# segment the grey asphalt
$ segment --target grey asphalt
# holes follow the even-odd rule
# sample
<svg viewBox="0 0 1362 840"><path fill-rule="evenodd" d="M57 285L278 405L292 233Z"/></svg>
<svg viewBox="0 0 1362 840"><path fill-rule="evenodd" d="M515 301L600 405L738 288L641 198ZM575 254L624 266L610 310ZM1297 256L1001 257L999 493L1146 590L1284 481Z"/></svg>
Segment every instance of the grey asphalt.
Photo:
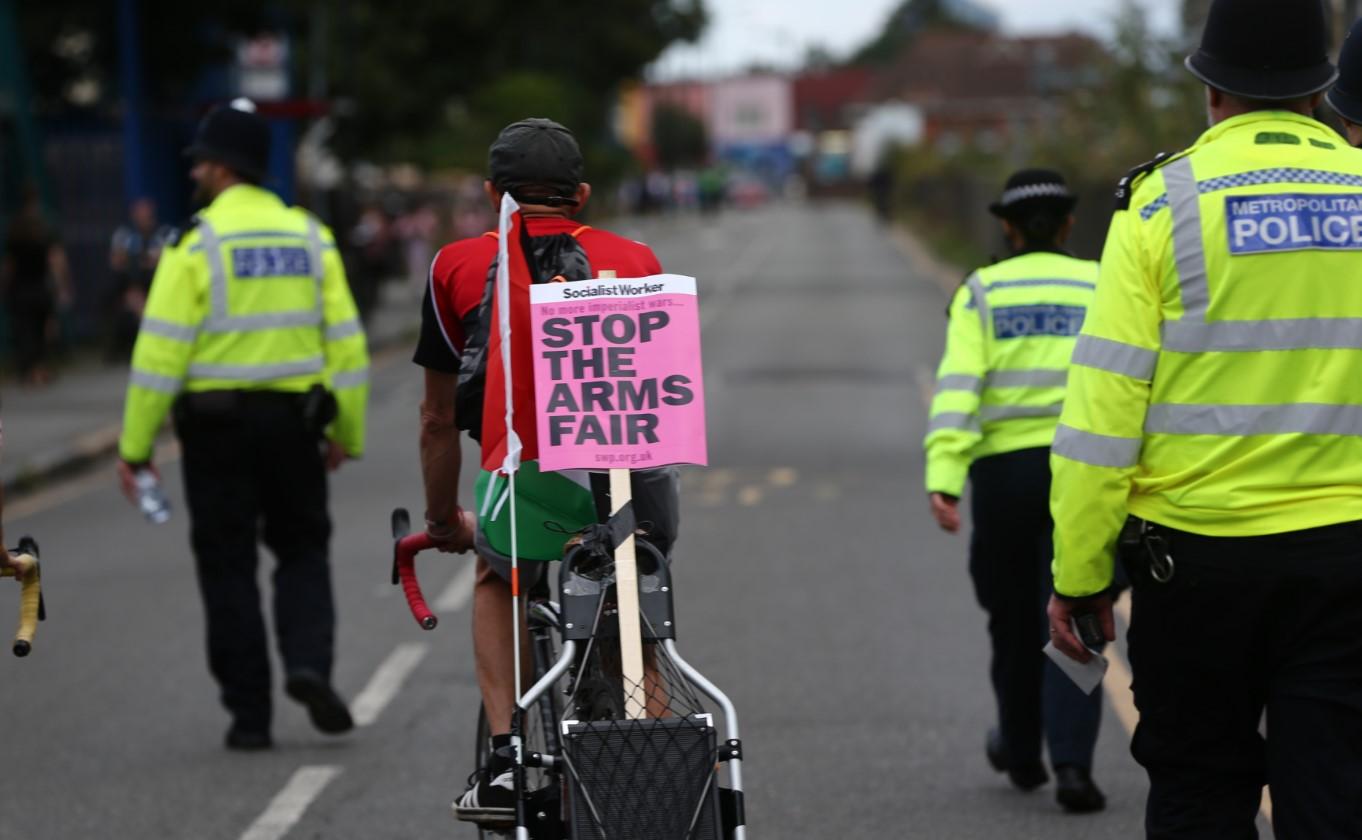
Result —
<svg viewBox="0 0 1362 840"><path fill-rule="evenodd" d="M1111 799L1106 813L1080 818L1060 814L1049 788L1027 795L1015 791L983 761L982 738L993 717L983 621L967 582L964 539L941 534L931 523L921 494L922 383L941 353L945 299L939 278L911 259L855 204L777 206L710 219L628 220L616 229L653 243L668 271L697 275L702 293L711 467L686 469L683 527L676 568L681 651L735 700L744 722L750 835L755 838L1128 838L1141 835L1144 774L1127 755L1128 733L1108 714L1098 752L1097 777ZM421 376L400 346L377 357L367 458L344 468L333 482L334 579L341 614L336 684L354 697L399 645L426 645L424 658L372 725L336 740L312 732L301 710L280 696L276 703L274 752L232 755L220 746L227 722L204 664L202 618L188 551L181 487L174 469L164 471L176 515L164 528L144 524L118 494L105 468L11 503L5 533L32 533L42 544L50 615L28 659L0 658L0 840L91 838L241 838L300 767L323 765L340 770L284 836L290 838L475 837L473 830L452 821L447 806L470 772L477 701L465 606L423 634L387 580L388 510L397 505L422 508L415 435ZM467 561L441 556L427 562L427 592L439 594ZM17 594L0 582L0 629L13 618Z"/></svg>

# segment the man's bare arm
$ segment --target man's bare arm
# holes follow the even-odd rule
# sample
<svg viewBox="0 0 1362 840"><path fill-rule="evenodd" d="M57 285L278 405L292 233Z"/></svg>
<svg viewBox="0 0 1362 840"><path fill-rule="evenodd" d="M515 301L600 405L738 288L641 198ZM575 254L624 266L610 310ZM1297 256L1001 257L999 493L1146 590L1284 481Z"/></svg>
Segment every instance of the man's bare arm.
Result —
<svg viewBox="0 0 1362 840"><path fill-rule="evenodd" d="M473 535L471 515L459 516L458 492L461 461L459 430L456 424L455 405L457 375L426 369L425 374L425 392L420 414L420 457L425 491L427 531L442 549L462 552L471 548Z"/></svg>

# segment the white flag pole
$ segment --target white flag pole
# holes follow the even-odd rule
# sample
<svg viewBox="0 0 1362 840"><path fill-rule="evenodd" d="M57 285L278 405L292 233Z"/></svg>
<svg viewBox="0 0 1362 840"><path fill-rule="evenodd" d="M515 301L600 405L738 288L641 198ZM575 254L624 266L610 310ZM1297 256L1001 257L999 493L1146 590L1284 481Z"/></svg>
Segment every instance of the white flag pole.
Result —
<svg viewBox="0 0 1362 840"><path fill-rule="evenodd" d="M642 651L641 627L635 538L632 533L615 549L615 569L621 660L626 718L641 719L646 716L646 693ZM622 468L609 469L612 516L632 500L631 470ZM612 279L616 277L615 270L600 271L599 279Z"/></svg>
<svg viewBox="0 0 1362 840"><path fill-rule="evenodd" d="M498 260L496 286L501 362L504 374L505 394L506 454L500 470L508 475L509 510L511 536L510 556L512 571L514 676L514 689L517 702L522 695L520 613L516 477L520 462L521 444L513 424L514 412L513 373L511 346L511 311L508 244L512 216L520 207L509 194L503 194L499 215Z"/></svg>

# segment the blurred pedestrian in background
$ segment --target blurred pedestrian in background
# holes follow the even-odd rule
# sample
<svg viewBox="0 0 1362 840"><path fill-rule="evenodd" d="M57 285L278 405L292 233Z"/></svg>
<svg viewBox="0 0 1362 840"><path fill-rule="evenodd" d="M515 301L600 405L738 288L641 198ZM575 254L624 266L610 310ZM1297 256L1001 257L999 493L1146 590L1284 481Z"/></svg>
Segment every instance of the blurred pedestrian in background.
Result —
<svg viewBox="0 0 1362 840"><path fill-rule="evenodd" d="M233 720L225 741L231 749L256 750L271 747L271 668L257 582L259 539L275 554L273 619L289 697L306 706L316 728L338 734L354 726L347 707L332 686L335 618L328 557L331 529L326 472L363 453L369 366L365 338L330 231L304 210L289 207L260 185L268 166L269 127L246 100L205 116L191 148L197 202L209 204L166 248L155 275L134 352L121 440L119 474L125 494L136 501L144 472L151 471L154 442L173 404L200 589L206 610L209 665Z"/></svg>
<svg viewBox="0 0 1362 840"><path fill-rule="evenodd" d="M1139 719L1130 750L1149 775L1148 838L1254 838L1264 784L1270 787L1275 837L1315 840L1362 837L1362 425L1358 393L1362 366L1362 157L1313 115L1334 78L1327 22L1320 0L1213 0L1201 42L1186 66L1205 86L1210 126L1189 149L1138 168L1122 182L1101 265L1101 283L1069 370L1069 391L1053 448L1055 551L1051 630L1057 646L1081 662L1092 657L1073 631L1074 616L1095 615L1114 639L1110 584L1118 551L1133 584L1129 647Z"/></svg>
<svg viewBox="0 0 1362 840"><path fill-rule="evenodd" d="M1355 147L1362 147L1362 20L1358 20L1352 27L1340 51L1339 58L1339 80L1325 95L1329 104L1339 116L1350 144Z"/></svg>
<svg viewBox="0 0 1362 840"><path fill-rule="evenodd" d="M1072 228L1075 199L1060 173L1034 168L1012 174L990 211L999 218L1012 257L972 273L955 296L926 439L926 486L933 515L942 529L954 533L961 527L958 505L968 475L974 528L969 545L969 566L979 604L987 611L992 650L991 677L997 701L999 726L987 733L986 758L1019 789L1031 791L1049 780L1041 759L1042 735L1057 779L1056 800L1069 812L1093 812L1105 807L1105 797L1090 778L1101 713L1102 693L1085 695L1042 652L1046 637L1045 607L1050 595L1051 532L1049 452L1065 393L1066 369L1097 280L1097 263L1072 257L1062 248Z"/></svg>
<svg viewBox="0 0 1362 840"><path fill-rule="evenodd" d="M23 204L7 230L3 261L0 265L0 282L3 286L18 373L23 384L39 386L47 384L53 375L49 365L49 352L57 337L57 314L71 305L71 285L66 254L56 235L44 220L37 191L30 187L25 194Z"/></svg>
<svg viewBox="0 0 1362 840"><path fill-rule="evenodd" d="M112 295L114 299L111 338L106 357L111 361L126 361L130 356L160 254L172 232L169 227L158 222L155 202L148 198L140 198L131 204L128 222L118 228L113 235L110 248L109 263L113 278Z"/></svg>

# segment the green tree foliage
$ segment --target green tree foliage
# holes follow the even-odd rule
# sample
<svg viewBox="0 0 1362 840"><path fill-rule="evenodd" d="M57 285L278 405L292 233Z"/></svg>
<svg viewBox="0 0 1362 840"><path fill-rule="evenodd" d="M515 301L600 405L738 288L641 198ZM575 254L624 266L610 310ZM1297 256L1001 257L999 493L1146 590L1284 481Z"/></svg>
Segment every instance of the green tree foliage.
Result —
<svg viewBox="0 0 1362 840"><path fill-rule="evenodd" d="M852 64L882 64L895 60L920 32L930 29L945 29L990 30L996 28L997 21L990 11L969 0L903 0L890 15L879 34L856 52L852 59Z"/></svg>
<svg viewBox="0 0 1362 840"><path fill-rule="evenodd" d="M357 110L345 136L356 150L368 150L381 156L398 154L445 162L479 166L494 130L515 118L533 115L559 119L587 140L604 138L617 85L638 75L673 41L696 39L707 19L702 0L594 0L591 4L565 3L560 0L458 0L405 0L400 6L376 0L353 0L335 11L328 53L333 92L354 100Z"/></svg>
<svg viewBox="0 0 1362 840"><path fill-rule="evenodd" d="M654 139L658 163L665 169L670 170L685 167L693 167L703 164L708 156L708 141L704 123L687 110L671 103L661 103L653 109L651 135Z"/></svg>
<svg viewBox="0 0 1362 840"><path fill-rule="evenodd" d="M316 57L323 56L329 96L346 102L336 142L345 156L481 166L487 144L502 124L527 115L550 116L572 127L602 162L619 157L604 145L617 86L640 75L644 67L676 40L695 40L708 19L702 0L593 0L591 4L544 0L345 0L282 0L254 5L230 0L140 0L142 56L149 97L156 108L184 108L194 82L229 61L237 37L264 29L283 30L292 37L295 91L307 91ZM37 99L49 111L77 106L117 108L117 4L111 0L63 0L59 3L21 2L20 25ZM99 91L95 101L76 101L72 87Z"/></svg>

